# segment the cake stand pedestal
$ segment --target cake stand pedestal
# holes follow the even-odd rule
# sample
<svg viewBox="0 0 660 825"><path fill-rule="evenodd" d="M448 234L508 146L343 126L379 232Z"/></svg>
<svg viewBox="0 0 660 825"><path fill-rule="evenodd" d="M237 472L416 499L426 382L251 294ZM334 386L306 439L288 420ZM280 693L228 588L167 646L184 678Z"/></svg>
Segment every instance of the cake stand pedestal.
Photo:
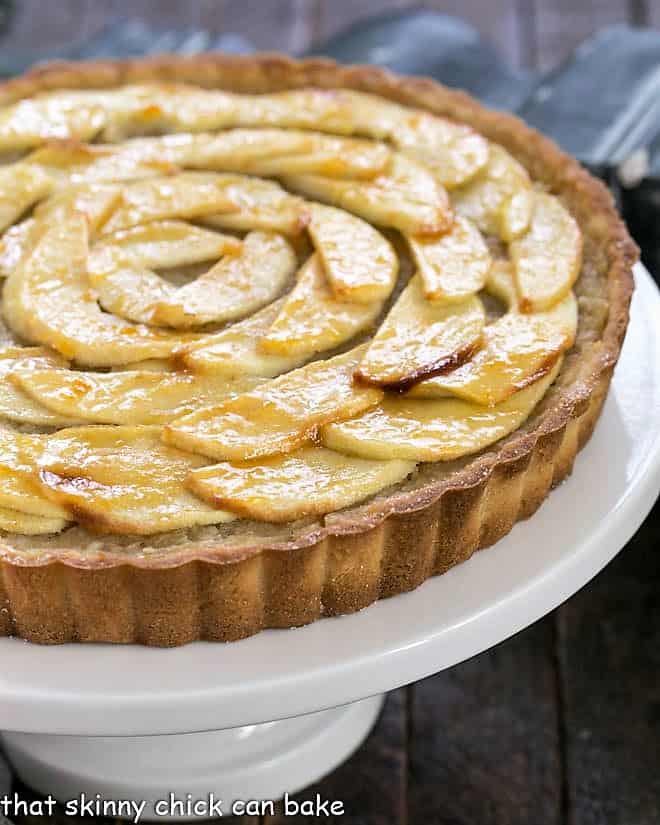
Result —
<svg viewBox="0 0 660 825"><path fill-rule="evenodd" d="M340 707L288 719L207 732L136 737L100 737L19 733L5 733L2 737L4 748L18 774L30 786L63 802L80 799L82 794L93 801L98 793L104 799L146 801L144 819L187 819L188 805L198 802L200 819L209 816L210 794L222 802L222 815L230 813L233 805L253 800L276 800L300 790L330 772L358 747L374 725L383 703L383 696L379 695Z"/></svg>
<svg viewBox="0 0 660 825"><path fill-rule="evenodd" d="M271 631L228 645L198 643L172 650L102 645L41 647L10 639L0 639L0 725L3 745L24 782L61 800L94 799L146 802L141 819L189 818L210 813L202 807L212 792L227 816L233 801L273 799L298 790L332 770L361 743L375 721L382 702L380 694L447 668L492 646L542 617L587 583L622 548L648 513L660 489L660 295L649 274L639 265L630 328L607 402L593 438L577 459L572 476L553 493L531 520L519 524L498 544L410 593L383 600L358 614L322 620L302 629ZM173 807L171 793L182 805Z"/></svg>

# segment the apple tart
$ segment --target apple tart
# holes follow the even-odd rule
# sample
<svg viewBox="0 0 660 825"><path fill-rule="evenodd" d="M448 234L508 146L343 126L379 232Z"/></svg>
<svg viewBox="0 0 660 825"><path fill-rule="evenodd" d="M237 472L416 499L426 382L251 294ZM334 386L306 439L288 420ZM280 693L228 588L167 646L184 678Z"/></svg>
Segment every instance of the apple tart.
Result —
<svg viewBox="0 0 660 825"><path fill-rule="evenodd" d="M604 187L544 138L518 121L428 80L397 77L378 69L264 55L52 65L0 87L0 268L3 321L0 336L0 633L43 643L86 641L175 645L195 640L236 640L268 627L300 626L321 616L356 611L378 598L411 589L494 542L538 508L552 487L564 479L596 423L624 337L636 251Z"/></svg>

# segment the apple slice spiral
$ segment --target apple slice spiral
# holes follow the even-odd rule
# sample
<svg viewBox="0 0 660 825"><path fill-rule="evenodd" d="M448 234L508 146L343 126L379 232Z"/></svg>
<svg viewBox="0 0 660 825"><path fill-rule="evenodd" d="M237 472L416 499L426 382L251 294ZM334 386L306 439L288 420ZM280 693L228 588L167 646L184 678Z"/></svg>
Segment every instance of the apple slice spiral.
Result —
<svg viewBox="0 0 660 825"><path fill-rule="evenodd" d="M248 234L242 243L233 238L214 233L217 247L211 257L220 258L210 268L193 280L178 287L163 279L149 267L149 260L128 248L104 244L93 249L88 262L88 275L91 286L96 290L101 306L109 312L138 323L184 329L242 318L277 298L294 272L296 261L294 253L287 241L280 235L255 231ZM182 266L196 264L199 252L207 259L207 252L195 237L185 239L192 254L185 260L181 254L175 264ZM152 261L157 264L168 261L167 249L159 260ZM194 228L197 235L201 230Z"/></svg>
<svg viewBox="0 0 660 825"><path fill-rule="evenodd" d="M368 94L349 90L300 89L272 94L246 95L173 84L48 93L0 109L0 151L18 157L0 168L0 278L5 278L1 309L8 329L0 353L0 532L47 535L76 523L92 533L142 535L220 525L241 518L277 523L314 518L362 502L410 476L420 462L451 461L483 450L524 424L553 382L576 335L579 307L571 290L581 268L581 235L576 223L559 199L534 187L527 172L510 153L463 125ZM505 303L501 317L486 314L484 292Z"/></svg>
<svg viewBox="0 0 660 825"><path fill-rule="evenodd" d="M0 149L9 152L39 146L54 136L88 142L95 138L110 142L123 140L157 122L163 132L195 133L253 126L274 128L314 130L339 136L362 135L379 141L389 140L401 150L433 168L444 186L457 186L471 179L486 165L489 155L489 142L468 127L428 113L422 113L372 95L348 90L297 90L255 96L205 90L181 84L145 84L110 90L48 92L7 107L0 113Z"/></svg>

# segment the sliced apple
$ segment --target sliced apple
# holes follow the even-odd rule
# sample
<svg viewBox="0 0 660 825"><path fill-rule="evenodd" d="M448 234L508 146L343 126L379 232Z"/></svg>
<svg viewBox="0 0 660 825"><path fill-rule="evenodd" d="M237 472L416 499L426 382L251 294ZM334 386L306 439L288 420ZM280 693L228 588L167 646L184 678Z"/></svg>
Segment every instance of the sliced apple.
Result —
<svg viewBox="0 0 660 825"><path fill-rule="evenodd" d="M0 150L5 151L23 150L40 144L45 140L51 138L75 138L86 141L93 139L105 125L108 115L104 102L98 94L87 92L77 93L69 91L63 92L57 91L25 99L3 108L0 114Z"/></svg>
<svg viewBox="0 0 660 825"><path fill-rule="evenodd" d="M469 361L451 372L418 383L408 392L411 398L437 398L449 395L489 406L495 405L532 383L552 368L562 353L573 345L577 329L578 317L577 302L572 292L550 310L533 314L520 314L511 262L504 260L495 260L489 272L485 289L508 306L508 312L484 328L483 345Z"/></svg>
<svg viewBox="0 0 660 825"><path fill-rule="evenodd" d="M176 287L150 269L140 265L128 251L116 246L102 244L91 249L87 262L87 280L97 301L105 311L127 321L147 325L153 323L154 308L161 299L165 299L176 292Z"/></svg>
<svg viewBox="0 0 660 825"><path fill-rule="evenodd" d="M225 257L208 271L156 304L153 315L153 322L174 327L185 327L213 322L222 322L244 317L277 298L294 273L297 261L293 249L281 235L256 231L248 234L244 240L240 253Z"/></svg>
<svg viewBox="0 0 660 825"><path fill-rule="evenodd" d="M236 175L224 175L226 195L236 207L234 211L228 211L201 217L201 221L210 227L240 231L256 230L279 232L288 236L298 236L308 223L308 211L305 202L300 198L292 195L275 182Z"/></svg>
<svg viewBox="0 0 660 825"><path fill-rule="evenodd" d="M349 457L322 447L309 446L292 453L252 462L236 463L222 463L191 472L187 484L195 494L217 506L224 507L242 516L260 521L275 522L289 522L305 517L322 515L358 503L403 479L415 469L415 462L398 460L376 461Z"/></svg>
<svg viewBox="0 0 660 825"><path fill-rule="evenodd" d="M281 178L286 186L305 195L337 206L355 214L374 224L391 227L412 235L436 234L448 230L452 221L452 210L446 191L426 168L400 153L394 153L384 172L374 179L367 181L340 180L316 175L286 175Z"/></svg>
<svg viewBox="0 0 660 825"><path fill-rule="evenodd" d="M158 332L137 325L133 325L101 311L87 285L85 273L87 253L87 220L83 214L75 212L54 224L48 224L27 260L8 278L5 286L3 311L10 327L28 341L49 345L65 357L84 365L96 367L121 365L149 358L166 357L177 347L192 339L183 335Z"/></svg>
<svg viewBox="0 0 660 825"><path fill-rule="evenodd" d="M261 310L252 316L234 324L219 332L205 337L202 342L188 344L174 353L178 363L195 373L210 375L231 379L249 375L254 376L273 377L299 366L307 359L303 356L290 356L273 354L262 351L259 345L260 339L268 332L287 299L281 298Z"/></svg>
<svg viewBox="0 0 660 825"><path fill-rule="evenodd" d="M469 358L480 344L485 315L483 305L478 297L472 296L459 303L436 303L428 301L424 296L422 278L417 274L412 278L383 322L373 339L356 373L356 377L364 382L398 390L405 389L423 378L455 368Z"/></svg>
<svg viewBox="0 0 660 825"><path fill-rule="evenodd" d="M393 129L392 140L399 150L414 158L431 170L443 186L452 189L469 181L487 164L489 157L489 145L486 139L469 127L422 111L406 114Z"/></svg>
<svg viewBox="0 0 660 825"><path fill-rule="evenodd" d="M89 280L96 290L101 304L107 311L136 322L183 328L230 320L244 316L274 299L280 293L295 271L296 258L292 248L284 238L272 233L250 232L243 242L227 236L222 251L224 257L207 271L178 288L141 264L140 258L127 248L103 244L93 250L88 263ZM180 251L177 256L182 259L186 253ZM189 258L196 257L193 251Z"/></svg>
<svg viewBox="0 0 660 825"><path fill-rule="evenodd" d="M33 218L29 218L7 229L0 240L0 277L5 278L9 276L18 265L34 241L34 234L36 222Z"/></svg>
<svg viewBox="0 0 660 825"><path fill-rule="evenodd" d="M385 300L391 293L395 285L398 269L398 259L391 245L384 236L366 222L343 210L317 204L310 204L311 221L307 227L335 296L341 300L363 303Z"/></svg>
<svg viewBox="0 0 660 825"><path fill-rule="evenodd" d="M411 111L379 96L349 90L311 87L257 95L234 95L234 121L246 125L268 125L288 128L317 129L326 133L346 135L359 134L382 139L389 137L402 115Z"/></svg>
<svg viewBox="0 0 660 825"><path fill-rule="evenodd" d="M114 233L92 248L87 265L89 281L96 290L101 304L106 310L138 323L152 323L155 309L160 300L167 300L178 294L176 287L152 271L152 267L179 267L199 263L228 254L235 255L242 251L242 244L236 238L202 229L180 221L156 221Z"/></svg>
<svg viewBox="0 0 660 825"><path fill-rule="evenodd" d="M488 142L468 127L420 110L411 109L374 95L348 90L303 89L253 97L245 96L237 97L238 112L234 120L247 125L267 124L292 127L313 128L336 134L360 134L373 138L392 141L400 150L431 168L439 181L448 188L466 182L480 170L488 160Z"/></svg>
<svg viewBox="0 0 660 825"><path fill-rule="evenodd" d="M367 179L376 176L385 166L392 151L386 145L365 140L334 136L302 130L265 128L255 129L238 128L224 131L214 135L206 134L191 135L186 143L182 140L174 141L170 139L168 156L175 162L187 168L198 168L278 177L285 174L318 174L330 177ZM154 149L158 150L164 139L153 139Z"/></svg>
<svg viewBox="0 0 660 825"><path fill-rule="evenodd" d="M173 83L128 85L119 89L52 92L6 107L0 119L0 149L11 150L35 146L50 138L89 140L97 137L114 143L136 133L157 130L165 132L204 132L243 126L298 128L345 136L358 134L373 138L391 140L403 150L427 162L435 161L437 172L449 184L466 180L473 175L484 161L485 148L469 128L421 111L414 110L376 96L349 90L302 89L269 94L241 95Z"/></svg>
<svg viewBox="0 0 660 825"><path fill-rule="evenodd" d="M534 196L530 177L524 167L499 145L491 143L488 163L470 182L452 192L452 201L457 212L472 221L483 232L500 237L507 242L519 237L527 230L532 216Z"/></svg>
<svg viewBox="0 0 660 825"><path fill-rule="evenodd" d="M234 382L222 378L197 376L186 373L165 373L140 370L102 373L37 368L27 371L17 370L9 380L32 400L58 415L82 422L117 424L160 424L248 390L258 383L257 379L243 378Z"/></svg>
<svg viewBox="0 0 660 825"><path fill-rule="evenodd" d="M103 92L103 102L111 114L99 136L103 141L116 142L138 135L168 132L183 132L217 130L232 125L232 115L235 108L234 95L222 91L201 89L197 86L168 82L152 84L129 85Z"/></svg>
<svg viewBox="0 0 660 825"><path fill-rule="evenodd" d="M320 429L321 442L331 449L352 455L373 459L393 458L423 461L448 461L475 453L489 446L518 428L529 416L555 379L561 364L561 357L549 373L494 407L487 407L454 398L427 400L388 396L375 408L350 421L326 425Z"/></svg>
<svg viewBox="0 0 660 825"><path fill-rule="evenodd" d="M220 523L231 520L233 516L227 512L205 504L186 490L183 483L189 472L205 463L203 458L185 453L163 444L159 439L160 430L156 427L123 427L91 426L63 430L47 438L47 446L39 462L40 489L55 503L73 512L78 522L94 532L145 535L166 531Z"/></svg>
<svg viewBox="0 0 660 825"><path fill-rule="evenodd" d="M519 308L512 263L509 259L498 258L493 260L492 264L487 277L485 287L486 291L496 298L511 311L518 311Z"/></svg>
<svg viewBox="0 0 660 825"><path fill-rule="evenodd" d="M53 188L54 183L51 177L42 170L23 163L17 163L0 168L0 233L22 216L24 212L38 201L49 195Z"/></svg>
<svg viewBox="0 0 660 825"><path fill-rule="evenodd" d="M74 213L80 213L86 217L88 236L94 238L110 216L120 201L122 187L110 184L79 184L57 191L48 199L38 204L33 213L36 220L35 232L39 233L46 227L66 220Z"/></svg>
<svg viewBox="0 0 660 825"><path fill-rule="evenodd" d="M89 165L98 160L116 156L121 150L117 147L103 146L88 144L72 138L50 138L40 146L25 156L22 162L34 167L44 167L57 176L63 173L68 177L69 173L87 169Z"/></svg>
<svg viewBox="0 0 660 825"><path fill-rule="evenodd" d="M72 270L79 274L84 268L87 252L88 227L84 215L75 212L73 218L69 220L65 227L57 226L51 227L50 232L44 232L44 223L40 222L35 231L39 239L30 255L26 256L21 266L14 269L7 279L3 292L3 316L13 332L29 341L35 341L31 327L32 310L31 299L39 288L40 273L45 269L56 272L62 280L70 280ZM54 255L49 253L54 241L56 249ZM44 242L44 235L49 235L48 247ZM44 258L45 267L41 265L41 258ZM33 262L38 260L40 265L34 266ZM35 282L35 289L31 282Z"/></svg>
<svg viewBox="0 0 660 825"><path fill-rule="evenodd" d="M0 507L39 517L51 519L71 519L68 511L44 497L35 478L35 467L44 449L46 436L20 433L3 427L0 431Z"/></svg>
<svg viewBox="0 0 660 825"><path fill-rule="evenodd" d="M69 139L88 141L97 138L115 143L136 134L179 131L183 132L216 130L230 126L236 121L236 96L220 91L208 91L195 86L173 83L126 85L116 89L62 90L44 93L5 107L0 115L0 150L8 151L25 149L39 145L49 139Z"/></svg>
<svg viewBox="0 0 660 825"><path fill-rule="evenodd" d="M40 347L18 347L8 346L0 348L0 416L16 423L56 427L67 426L79 422L76 416L58 414L34 400L13 383L14 376L18 370L26 372L46 368L62 367L67 363L51 351Z"/></svg>
<svg viewBox="0 0 660 825"><path fill-rule="evenodd" d="M106 91L90 90L52 92L6 107L0 118L0 150L23 149L38 145L50 138L89 140L96 137L115 143L137 133L158 130L165 132L204 132L243 126L300 128L338 135L361 135L382 140L390 140L404 152L430 165L440 181L448 186L458 185L473 177L483 165L487 156L487 143L469 128L428 113L408 108L373 95L349 90L302 89L269 94L241 95L172 83L134 85ZM332 162L338 155L327 150L331 171L336 169Z"/></svg>
<svg viewBox="0 0 660 825"><path fill-rule="evenodd" d="M215 406L202 409L178 419L163 428L163 439L167 443L221 460L246 460L295 449L303 444L321 424L350 417L377 404L383 396L382 390L357 386L352 379L353 373L364 352L363 346L328 360L314 362L259 386L255 389Z"/></svg>
<svg viewBox="0 0 660 825"><path fill-rule="evenodd" d="M24 513L6 508L0 507L0 530L15 534L32 535L36 535L53 534L61 531L67 525L66 519L48 518Z"/></svg>
<svg viewBox="0 0 660 825"><path fill-rule="evenodd" d="M187 172L172 176L150 178L127 184L122 189L121 202L103 228L103 235L151 221L178 218L192 219L223 212L237 212L239 207L227 192L227 181L222 175L198 172Z"/></svg>
<svg viewBox="0 0 660 825"><path fill-rule="evenodd" d="M147 359L129 364L120 365L112 368L113 372L137 371L163 373L170 373L173 369L173 365L171 359L161 359L155 358L153 359Z"/></svg>
<svg viewBox="0 0 660 825"><path fill-rule="evenodd" d="M330 350L350 340L373 325L383 306L383 301L375 301L369 304L341 301L336 298L328 282L319 255L311 256L299 271L296 285L286 298L280 311L267 332L261 339L258 345L266 354L307 359L318 353Z"/></svg>
<svg viewBox="0 0 660 825"><path fill-rule="evenodd" d="M528 232L510 245L510 252L514 267L515 279L520 308L524 312L535 312L548 309L564 298L571 288L580 271L582 256L582 236L576 221L556 197L538 191L535 195L533 216Z"/></svg>
<svg viewBox="0 0 660 825"><path fill-rule="evenodd" d="M155 268L172 268L210 261L229 253L237 254L241 249L241 243L237 238L201 228L187 222L174 220L153 221L108 235L92 251L109 247L118 247L129 253L133 260L142 267Z"/></svg>
<svg viewBox="0 0 660 825"><path fill-rule="evenodd" d="M26 159L26 163L39 167L64 182L69 181L133 180L174 171L181 168L243 173L266 176L278 176L282 174L319 174L345 178L371 178L378 174L387 163L391 150L384 144L365 140L333 136L306 131L262 128L258 129L232 129L215 134L209 133L186 134L128 140L120 145L85 145L73 140L53 141L31 153Z"/></svg>
<svg viewBox="0 0 660 825"><path fill-rule="evenodd" d="M572 346L577 326L577 302L571 292L551 310L533 315L526 315L514 312L506 314L484 329L484 345L473 358L452 372L423 381L413 387L408 395L418 398L442 397L448 393L472 402L489 406L497 405L551 370L563 352Z"/></svg>
<svg viewBox="0 0 660 825"><path fill-rule="evenodd" d="M374 95L348 90L303 89L255 96L235 96L233 102L235 109L231 118L234 125L264 125L310 129L341 135L357 134L380 140L389 140L404 153L430 167L441 184L451 187L466 182L482 168L488 159L488 142L468 127L422 111L408 108Z"/></svg>
<svg viewBox="0 0 660 825"><path fill-rule="evenodd" d="M136 146L129 143L116 147L85 144L72 140L48 141L48 143L25 157L25 163L44 171L60 185L120 181L134 181L140 178L159 176L177 171L176 167L154 152L144 153Z"/></svg>
<svg viewBox="0 0 660 825"><path fill-rule="evenodd" d="M444 302L463 301L470 295L483 289L491 263L491 257L487 246L480 233L470 221L458 216L448 232L436 237L408 237L408 241L423 284L424 295L428 300Z"/></svg>
<svg viewBox="0 0 660 825"><path fill-rule="evenodd" d="M255 95L234 95L234 123L253 126L265 125L289 128L314 129L328 133L342 135L358 134L381 139L388 138L402 115L411 111L377 96L350 90L312 87Z"/></svg>

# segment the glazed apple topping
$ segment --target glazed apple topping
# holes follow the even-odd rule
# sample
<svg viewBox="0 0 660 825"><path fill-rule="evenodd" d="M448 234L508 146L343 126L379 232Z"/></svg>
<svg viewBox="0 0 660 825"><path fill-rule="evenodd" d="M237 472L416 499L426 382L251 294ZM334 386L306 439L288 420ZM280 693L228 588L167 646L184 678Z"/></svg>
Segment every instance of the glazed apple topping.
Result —
<svg viewBox="0 0 660 825"><path fill-rule="evenodd" d="M320 434L322 443L331 449L347 454L372 459L393 458L418 461L447 461L477 452L512 432L527 419L557 375L561 362L560 358L549 373L498 404L490 407L454 398L431 400L389 396L371 410L349 421L329 424L323 427Z"/></svg>
<svg viewBox="0 0 660 825"><path fill-rule="evenodd" d="M535 312L551 309L569 293L581 267L582 241L580 231L575 220L557 198L539 191L534 198L534 209L528 232L510 245L520 309L524 312Z"/></svg>
<svg viewBox="0 0 660 825"><path fill-rule="evenodd" d="M4 280L2 311L7 330L0 353L0 478L0 531L37 535L57 532L76 522L91 532L144 535L228 523L237 518L278 523L315 518L363 502L409 477L421 462L452 461L480 452L524 425L554 381L576 336L579 309L572 288L581 268L581 234L576 222L559 198L535 187L526 169L503 147L488 141L467 126L366 93L344 90L303 89L258 95L211 91L174 83L77 92L56 91L0 109L0 151L19 158L0 167L0 275Z"/></svg>
<svg viewBox="0 0 660 825"><path fill-rule="evenodd" d="M237 128L218 133L185 134L128 140L121 144L88 145L69 140L53 141L27 155L20 169L32 169L50 176L54 184L126 180L162 175L181 169L219 170L267 177L288 174L306 173L361 178L371 178L384 168L392 151L381 143L296 130L276 129L245 129Z"/></svg>
<svg viewBox="0 0 660 825"><path fill-rule="evenodd" d="M384 236L366 222L342 210L316 204L310 210L309 234L319 256L322 267L335 298L344 302L371 304L387 299L394 288L398 271L398 261L391 245Z"/></svg>
<svg viewBox="0 0 660 825"><path fill-rule="evenodd" d="M507 242L519 237L526 232L530 222L533 209L533 190L530 178L526 170L507 152L501 147L492 144L487 164L465 185L453 192L453 202L458 213L472 221L483 232L498 236Z"/></svg>
<svg viewBox="0 0 660 825"><path fill-rule="evenodd" d="M217 406L210 406L178 419L164 428L163 437L167 443L215 458L244 460L290 451L311 438L320 425L326 422L350 417L377 404L384 394L379 389L361 386L353 381L353 374L365 351L365 345L349 352L324 361L316 361L273 380Z"/></svg>
<svg viewBox="0 0 660 825"><path fill-rule="evenodd" d="M37 167L16 165L0 169L0 232L11 226L24 214L27 209L51 193L53 186L51 179Z"/></svg>
<svg viewBox="0 0 660 825"><path fill-rule="evenodd" d="M5 232L0 241L0 277L5 278L16 268L33 241L33 236L37 223L34 218L29 218L12 226Z"/></svg>
<svg viewBox="0 0 660 825"><path fill-rule="evenodd" d="M19 361L9 379L14 391L32 400L38 411L46 408L53 420L44 419L42 423L59 426L86 421L110 424L161 424L246 391L258 384L260 379L244 376L233 381L220 376L195 375L188 372L162 372L136 369L105 373L59 369L40 369L35 366L27 370Z"/></svg>
<svg viewBox="0 0 660 825"><path fill-rule="evenodd" d="M76 416L59 414L32 400L13 380L20 371L26 374L34 370L45 369L47 374L59 373L69 375L67 361L46 347L25 347L7 346L0 348L0 416L21 425L33 425L39 427L58 427L67 426L80 422Z"/></svg>
<svg viewBox="0 0 660 825"><path fill-rule="evenodd" d="M243 242L237 242L235 238L218 236L219 260L195 279L178 287L170 283L146 266L140 256L129 250L106 245L92 251L88 264L88 278L97 292L100 304L108 311L133 322L184 329L233 320L246 316L278 297L293 274L296 263L295 255L287 241L280 235L255 231L248 234ZM194 264L194 260L180 264Z"/></svg>
<svg viewBox="0 0 660 825"><path fill-rule="evenodd" d="M44 449L47 437L42 434L30 434L22 433L3 427L0 432L0 507L9 510L41 518L52 519L64 522L72 518L67 510L49 499L41 493L35 479L36 466Z"/></svg>
<svg viewBox="0 0 660 825"><path fill-rule="evenodd" d="M508 312L484 328L483 344L472 358L453 371L419 382L409 392L410 397L431 398L453 395L485 406L494 406L549 372L563 353L573 345L577 329L578 311L576 299L571 291L550 310L531 314L520 313L511 264L499 261L492 269L488 284L490 291L508 304Z"/></svg>
<svg viewBox="0 0 660 825"><path fill-rule="evenodd" d="M262 521L287 522L311 516L317 516L355 504L406 478L414 469L415 461L360 459L318 446L307 446L292 452L256 462L225 462L191 472L188 479L189 490L215 506L224 507L245 517Z"/></svg>
<svg viewBox="0 0 660 825"><path fill-rule="evenodd" d="M308 197L332 204L355 214L376 225L386 226L414 235L425 235L443 232L450 228L452 221L451 205L446 192L433 175L424 167L403 155L394 154L384 172L374 179L367 181L329 178L318 175L283 175L283 181L286 186Z"/></svg>
<svg viewBox="0 0 660 825"><path fill-rule="evenodd" d="M265 335L259 340L259 347L264 353L289 357L296 356L305 360L319 353L333 349L350 341L359 334L370 329L382 311L384 301L362 302L356 303L337 299L331 287L319 254L310 256L299 272L295 286L285 299L283 304Z"/></svg>
<svg viewBox="0 0 660 825"><path fill-rule="evenodd" d="M0 507L0 529L10 533L15 533L27 535L44 535L58 533L66 527L68 521L64 518L58 518L44 517L30 514L7 508Z"/></svg>
<svg viewBox="0 0 660 825"><path fill-rule="evenodd" d="M275 301L253 315L230 326L217 333L206 336L200 341L184 345L174 353L175 359L185 368L195 373L235 379L245 376L275 377L301 365L315 352L314 348L301 348L301 354L279 354L267 351L262 344L285 306L290 306L290 296ZM290 311L287 316L294 325L295 313ZM308 313L314 313L313 305L307 304ZM321 312L317 312L318 317L322 317ZM283 321L282 328L287 326ZM303 276L301 271L299 282Z"/></svg>
<svg viewBox="0 0 660 825"><path fill-rule="evenodd" d="M75 512L77 520L93 531L144 534L226 522L234 517L229 513L206 504L185 489L184 483L190 471L203 465L206 461L201 457L183 452L162 443L159 428L122 426L116 427L90 426L63 430L47 438L37 464L37 476L41 491L55 505Z"/></svg>
<svg viewBox="0 0 660 825"><path fill-rule="evenodd" d="M478 297L472 295L459 302L433 302L425 298L422 278L416 274L402 293L375 335L356 372L357 378L363 382L401 390L428 376L451 370L470 358L480 343L485 319L484 307Z"/></svg>
<svg viewBox="0 0 660 825"><path fill-rule="evenodd" d="M110 366L144 359L169 355L175 347L185 343L185 337L134 324L102 311L91 290L86 275L88 244L88 225L84 213L72 211L68 218L59 223L49 223L25 263L11 274L5 285L3 311L8 324L25 340L49 346L64 357L92 367Z"/></svg>
<svg viewBox="0 0 660 825"><path fill-rule="evenodd" d="M484 287L491 264L491 257L486 243L474 225L466 219L457 215L450 230L435 237L409 236L408 241L418 270L422 280L424 295L428 301L459 302L476 293Z"/></svg>

